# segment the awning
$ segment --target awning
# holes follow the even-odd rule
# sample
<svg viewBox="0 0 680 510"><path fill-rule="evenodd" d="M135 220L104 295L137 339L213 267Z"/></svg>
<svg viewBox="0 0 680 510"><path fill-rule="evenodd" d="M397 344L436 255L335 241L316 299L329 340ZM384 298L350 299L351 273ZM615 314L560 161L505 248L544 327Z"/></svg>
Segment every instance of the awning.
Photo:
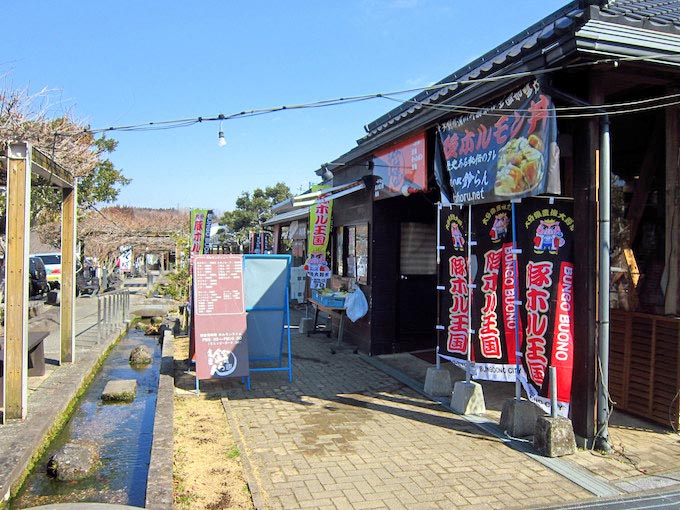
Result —
<svg viewBox="0 0 680 510"><path fill-rule="evenodd" d="M264 226L272 226L278 224L289 223L293 221L308 218L309 214L309 207L303 207L290 211L272 216L272 217L263 223Z"/></svg>
<svg viewBox="0 0 680 510"><path fill-rule="evenodd" d="M278 224L286 223L305 218L309 216L309 207L315 204L319 197L324 196L329 200L333 200L367 188L367 183L374 186L375 180L373 175L369 175L356 181L299 195L280 203L275 206L277 210L286 209L292 205L296 209L277 214L262 224L265 226L272 226Z"/></svg>
<svg viewBox="0 0 680 510"><path fill-rule="evenodd" d="M359 180L346 184L320 190L302 195L297 196L293 198L294 205L300 207L313 205L319 197L323 196L330 201L347 195L366 188L366 184L364 180Z"/></svg>

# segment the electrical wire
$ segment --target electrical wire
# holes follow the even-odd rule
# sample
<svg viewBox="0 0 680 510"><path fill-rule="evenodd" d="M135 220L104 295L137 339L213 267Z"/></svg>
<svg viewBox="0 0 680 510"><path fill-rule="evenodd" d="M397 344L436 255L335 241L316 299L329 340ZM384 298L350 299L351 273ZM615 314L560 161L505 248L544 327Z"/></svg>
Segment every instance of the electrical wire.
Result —
<svg viewBox="0 0 680 510"><path fill-rule="evenodd" d="M566 118L590 118L611 115L634 113L673 106L680 104L680 94L670 94L668 95L627 102L604 105L555 107L555 115L548 114L547 117ZM501 117L516 113L528 113L530 109L514 108L516 109L451 105L434 105L412 100L401 101L390 97L385 97L385 99L402 103L441 111L457 113L462 115L467 114L473 115L483 113L484 116L495 117ZM567 113L575 111L584 113ZM666 101L659 104L652 104Z"/></svg>
<svg viewBox="0 0 680 510"><path fill-rule="evenodd" d="M408 94L443 91L448 88L453 88L480 83L487 83L533 77L565 70L602 65L617 65L621 62L648 61L655 62L662 57L669 59L678 56L666 53L651 53L646 55L631 57L613 57L531 71L519 72L480 78L471 78L438 83L430 86L405 89L394 91L350 96L305 103L274 107L246 110L229 114L221 114L212 116L156 121L131 125L100 128L85 128L83 132L93 134L115 131L133 132L183 128L204 122L229 120L244 118L290 110L318 108L348 104L377 99L387 99L435 110L466 113L480 111L474 107L434 104L428 101L400 100L396 97ZM677 105L680 101L642 109L610 112L610 114L631 113L648 109ZM586 114L578 114L579 117L590 117L603 115L602 110L608 105L598 105L599 112L594 111ZM664 96L660 98L654 98L644 101L659 101L673 96ZM562 115L567 118L575 118L574 114L570 116Z"/></svg>

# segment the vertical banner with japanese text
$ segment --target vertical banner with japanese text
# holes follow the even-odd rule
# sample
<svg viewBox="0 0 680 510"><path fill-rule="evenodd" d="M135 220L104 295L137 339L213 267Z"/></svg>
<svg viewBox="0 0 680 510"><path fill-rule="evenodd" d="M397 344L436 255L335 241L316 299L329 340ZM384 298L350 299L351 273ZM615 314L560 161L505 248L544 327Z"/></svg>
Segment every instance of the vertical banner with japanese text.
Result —
<svg viewBox="0 0 680 510"><path fill-rule="evenodd" d="M189 274L193 276L193 261L195 256L206 253L208 247L205 240L209 238L212 211L205 209L192 209L190 215L190 229L191 235L189 257ZM190 358L195 361L195 339L194 322L192 321L190 325ZM194 302L195 285L192 283L192 290L189 294L187 306L188 311L193 310Z"/></svg>
<svg viewBox="0 0 680 510"><path fill-rule="evenodd" d="M471 206L471 218L467 219L467 206L442 207L440 214L440 243L442 247L440 269L440 324L446 333L439 338L439 356L465 369L468 335L471 343L472 377L476 379L512 382L516 380L517 348L521 354L519 378L530 400L549 412L549 366L556 367L558 414L566 416L569 408L573 366L574 339L573 250L574 231L573 202L568 199L524 198L518 203L503 202ZM473 244L468 264L466 243ZM473 239L468 239L466 228L469 220ZM515 225L514 245L512 224L514 219ZM474 284L467 286L468 279Z"/></svg>
<svg viewBox="0 0 680 510"><path fill-rule="evenodd" d="M573 201L566 199L531 198L523 200L516 208L521 211L517 223L517 243L522 249L519 259L520 271L522 275L521 298L524 304L523 309L525 332L521 378L529 399L549 410L549 366L556 367L558 414L566 416L569 408L572 379L574 343L574 295L573 290L574 268L573 260L574 236Z"/></svg>
<svg viewBox="0 0 680 510"><path fill-rule="evenodd" d="M320 195L310 209L308 241L308 258L304 266L304 268L310 280L310 288L315 289L325 288L327 280L331 277L330 265L326 259L327 252L331 234L332 200L330 200L324 195ZM312 192L325 189L329 186L321 185L317 185L312 188Z"/></svg>
<svg viewBox="0 0 680 510"><path fill-rule="evenodd" d="M516 377L516 335L521 329L518 323L518 309L516 305L517 277L513 250L512 225L512 206L507 202L480 205L472 208L472 230L475 234L476 242L474 253L477 269L473 279L475 293L472 309L472 327L478 334L473 345L474 360L478 378L489 380L512 382Z"/></svg>
<svg viewBox="0 0 680 510"><path fill-rule="evenodd" d="M196 370L196 378L203 379L243 376L249 375L249 364L247 340L247 318L244 298L243 255L194 255L193 286L194 290L193 317Z"/></svg>
<svg viewBox="0 0 680 510"><path fill-rule="evenodd" d="M209 236L212 214L212 210L198 209L193 209L190 216L191 240L190 257L199 254L205 254L209 241Z"/></svg>
<svg viewBox="0 0 680 510"><path fill-rule="evenodd" d="M468 259L469 240L468 235L468 217L469 207L453 205L449 207L444 206L440 209L439 234L440 253L439 284L439 305L444 334L439 335L439 354L463 369L466 369L470 327L470 313L469 287L470 279Z"/></svg>
<svg viewBox="0 0 680 510"><path fill-rule="evenodd" d="M131 246L120 246L119 249L118 265L121 273L128 273L132 271L132 264L133 254Z"/></svg>

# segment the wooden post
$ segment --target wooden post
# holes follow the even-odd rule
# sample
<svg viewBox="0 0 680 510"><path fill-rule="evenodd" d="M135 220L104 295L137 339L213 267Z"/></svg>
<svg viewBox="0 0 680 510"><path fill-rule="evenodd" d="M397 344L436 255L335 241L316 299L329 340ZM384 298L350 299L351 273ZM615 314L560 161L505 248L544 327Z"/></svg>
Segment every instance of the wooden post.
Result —
<svg viewBox="0 0 680 510"><path fill-rule="evenodd" d="M680 256L676 244L680 238L680 137L679 133L680 127L680 107L667 107L666 112L666 128L665 132L666 158L666 183L665 216L666 220L665 233L665 253L667 282L665 296L665 314L674 315L680 313L680 286L679 282L680 274ZM677 89L673 89L671 93L676 93Z"/></svg>
<svg viewBox="0 0 680 510"><path fill-rule="evenodd" d="M575 285L575 323L574 370L572 386L572 401L571 410L574 432L587 441L593 439L596 433L595 426L597 355L597 261L598 251L597 180L597 169L599 154L599 119L575 123L574 138L574 166L575 172L573 176L574 198L574 215L578 238L588 249L576 249L574 255ZM590 104L602 104L602 95L596 92L597 86L596 82L591 82Z"/></svg>
<svg viewBox="0 0 680 510"><path fill-rule="evenodd" d="M61 253L62 251L61 264L60 329L61 348L60 353L60 362L73 362L75 358L75 262L76 240L76 205L77 191L75 183L72 189L64 188L62 198Z"/></svg>
<svg viewBox="0 0 680 510"><path fill-rule="evenodd" d="M6 232L7 236L6 276L5 331L4 379L5 383L4 419L22 419L26 418L27 402L28 347L28 283L30 187L29 146L23 142L8 145L7 206Z"/></svg>

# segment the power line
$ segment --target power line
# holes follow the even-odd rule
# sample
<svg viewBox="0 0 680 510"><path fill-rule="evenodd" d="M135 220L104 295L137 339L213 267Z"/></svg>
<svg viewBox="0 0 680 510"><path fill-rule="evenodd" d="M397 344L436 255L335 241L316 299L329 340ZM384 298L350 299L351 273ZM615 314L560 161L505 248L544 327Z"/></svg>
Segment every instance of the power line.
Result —
<svg viewBox="0 0 680 510"><path fill-rule="evenodd" d="M680 58L680 56L666 53L651 53L646 55L631 57L613 57L531 71L512 73L481 78L456 80L448 82L441 82L433 85L387 92L358 95L298 104L247 110L226 114L169 120L156 121L138 124L100 128L85 128L82 132L94 134L117 131L135 132L183 128L206 122L231 120L291 110L318 108L348 104L377 99L385 99L424 108L459 113L477 112L484 109L468 106L435 104L426 99L422 101L413 99L401 100L397 98L402 95L441 90L479 83L487 83L533 77L571 69L601 65L618 65L623 62L646 61L654 62L661 58ZM590 117L603 115L603 110L613 105L597 105L598 111L593 111L594 105L588 113L560 115L564 117L573 118L577 116ZM651 106L647 106L630 110L608 112L612 114L619 114L677 105L677 101ZM672 95L644 100L649 102L660 101L676 97ZM567 107L556 109L560 111L577 110L583 107Z"/></svg>

